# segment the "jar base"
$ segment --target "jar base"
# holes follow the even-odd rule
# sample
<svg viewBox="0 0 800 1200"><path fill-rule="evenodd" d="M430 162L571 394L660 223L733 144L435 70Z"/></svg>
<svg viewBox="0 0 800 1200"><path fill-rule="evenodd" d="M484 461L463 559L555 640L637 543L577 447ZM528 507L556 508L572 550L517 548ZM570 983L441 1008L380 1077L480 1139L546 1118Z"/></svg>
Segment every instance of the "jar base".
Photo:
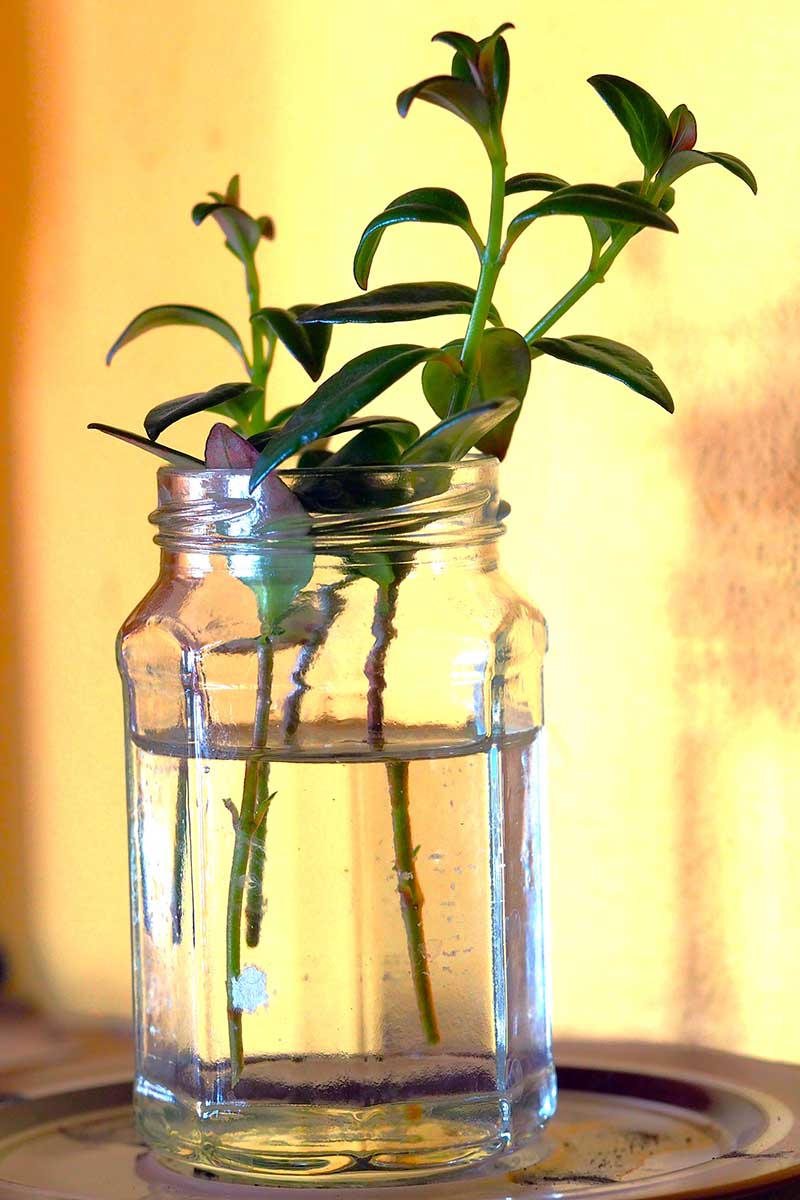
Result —
<svg viewBox="0 0 800 1200"><path fill-rule="evenodd" d="M508 1100L495 1094L369 1106L364 1109L329 1108L321 1106L251 1103L241 1107L215 1105L212 1111L200 1112L200 1106L137 1098L137 1119L140 1133L163 1166L180 1173L250 1184L293 1186L367 1186L419 1183L495 1162L536 1143L540 1130L555 1109L555 1074L549 1067L527 1082L525 1093Z"/></svg>

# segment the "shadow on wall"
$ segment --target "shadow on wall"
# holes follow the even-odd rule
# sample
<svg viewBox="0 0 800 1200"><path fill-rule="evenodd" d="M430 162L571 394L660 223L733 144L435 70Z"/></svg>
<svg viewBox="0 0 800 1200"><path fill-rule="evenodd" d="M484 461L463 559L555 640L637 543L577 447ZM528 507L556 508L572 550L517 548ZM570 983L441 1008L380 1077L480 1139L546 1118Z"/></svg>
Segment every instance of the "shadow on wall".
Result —
<svg viewBox="0 0 800 1200"><path fill-rule="evenodd" d="M32 102L26 5L12 1L3 7L3 19L0 23L0 99L4 115L3 172L7 185L0 194L0 261L3 265L3 286L0 290L0 401L5 453L0 472L0 504L5 517L0 523L0 761L0 956L15 974L26 939L25 904L25 820L20 751L23 714L20 710L20 689L24 682L24 664L19 653L16 612L20 603L19 580L14 577L14 496L20 494L14 480L12 403L15 392L17 352L22 339L20 315L24 308L26 241L32 235L28 219L32 181ZM0 965L0 993L5 994L2 981L3 970Z"/></svg>
<svg viewBox="0 0 800 1200"><path fill-rule="evenodd" d="M800 955L796 912L790 911L795 885L785 821L798 802L785 780L798 772L797 747L800 743L800 519L800 299L791 298L741 334L759 340L761 369L728 386L728 395L698 394L676 425L679 453L694 500L689 519L693 534L681 573L676 578L672 606L684 707L676 764L676 793L679 798L679 894L684 898L680 922L683 949L681 1032L686 1041L728 1040L729 1048L753 1047L753 1036L764 1037L771 1014L780 1016L779 992L797 970L785 961ZM770 981L757 981L765 970Z"/></svg>

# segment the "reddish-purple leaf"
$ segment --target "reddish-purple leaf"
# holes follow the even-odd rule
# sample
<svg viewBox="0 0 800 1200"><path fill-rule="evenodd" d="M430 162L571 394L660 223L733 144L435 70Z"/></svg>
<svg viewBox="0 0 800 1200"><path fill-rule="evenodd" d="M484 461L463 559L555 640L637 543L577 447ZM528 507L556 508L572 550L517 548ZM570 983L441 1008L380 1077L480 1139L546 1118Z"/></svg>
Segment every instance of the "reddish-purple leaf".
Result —
<svg viewBox="0 0 800 1200"><path fill-rule="evenodd" d="M680 104L669 114L669 122L672 133L671 153L693 149L697 140L697 125L695 117L685 104Z"/></svg>
<svg viewBox="0 0 800 1200"><path fill-rule="evenodd" d="M204 456L206 468L217 469L251 470L258 458L258 452L252 444L221 421L212 427L207 439Z"/></svg>

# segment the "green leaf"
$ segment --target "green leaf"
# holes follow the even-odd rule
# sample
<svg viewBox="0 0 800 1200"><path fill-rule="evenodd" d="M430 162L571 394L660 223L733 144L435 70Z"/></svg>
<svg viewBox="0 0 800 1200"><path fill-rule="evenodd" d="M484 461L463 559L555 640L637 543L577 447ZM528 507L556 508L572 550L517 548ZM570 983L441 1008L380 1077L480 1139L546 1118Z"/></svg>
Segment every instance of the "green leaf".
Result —
<svg viewBox="0 0 800 1200"><path fill-rule="evenodd" d="M597 91L629 135L634 152L651 175L661 167L669 153L672 141L672 132L666 113L652 96L638 85L622 77L608 74L597 74L588 79L589 84Z"/></svg>
<svg viewBox="0 0 800 1200"><path fill-rule="evenodd" d="M142 334L156 328L168 326L193 326L206 328L222 337L237 353L248 371L250 367L241 340L232 325L223 318L208 310L190 305L169 304L154 306L140 312L125 328L110 348L106 357L106 362L109 366L117 352Z"/></svg>
<svg viewBox="0 0 800 1200"><path fill-rule="evenodd" d="M100 423L91 423L86 427L91 430L97 430L115 438L119 439L157 456L173 465L181 468L203 466L202 461L184 452L175 450L160 443L152 441L138 434Z"/></svg>
<svg viewBox="0 0 800 1200"><path fill-rule="evenodd" d="M384 425L364 429L337 451L332 454L325 463L325 467L356 466L388 466L398 464L405 445L394 436L389 428Z"/></svg>
<svg viewBox="0 0 800 1200"><path fill-rule="evenodd" d="M476 383L466 399L466 409L503 397L512 397L522 402L528 390L531 368L530 351L523 337L514 330L503 328L487 331L482 341L479 372ZM422 374L423 393L438 417L443 418L448 416L457 385L457 377L444 361L433 361L426 364ZM519 413L518 409L493 429L477 446L481 452L493 455L502 461L506 454ZM458 357L462 343L456 340L443 348L447 354Z"/></svg>
<svg viewBox="0 0 800 1200"><path fill-rule="evenodd" d="M230 179L225 192L225 202L230 205L239 207L240 201L240 175L234 174Z"/></svg>
<svg viewBox="0 0 800 1200"><path fill-rule="evenodd" d="M362 234L354 259L354 276L359 287L366 289L373 259L384 232L389 226L409 221L445 224L462 228L481 252L482 245L472 222L467 205L456 193L445 188L430 187L415 189L398 197L390 203L384 211L371 220Z"/></svg>
<svg viewBox="0 0 800 1200"><path fill-rule="evenodd" d="M303 325L321 322L326 324L399 322L441 315L467 314L471 311L475 296L474 288L450 282L420 282L390 285L370 291L358 296L316 307L302 314L300 321ZM488 318L495 325L503 324L496 309L492 304Z"/></svg>
<svg viewBox="0 0 800 1200"><path fill-rule="evenodd" d="M498 120L502 117L507 98L510 75L510 63L508 47L502 35L506 30L515 28L511 22L504 22L493 33L479 42L478 68L490 106L496 112Z"/></svg>
<svg viewBox="0 0 800 1200"><path fill-rule="evenodd" d="M516 175L507 180L505 186L505 195L511 195L531 191L539 191L552 192L569 185L567 181L551 174L543 173L533 173L529 172Z"/></svg>
<svg viewBox="0 0 800 1200"><path fill-rule="evenodd" d="M654 401L671 414L674 410L674 403L666 386L654 371L651 362L644 356L630 347L602 337L587 335L574 335L566 338L540 338L534 341L531 348L532 353L543 353L570 363L587 367L620 380L635 391Z"/></svg>
<svg viewBox="0 0 800 1200"><path fill-rule="evenodd" d="M567 214L643 227L647 226L677 232L677 227L670 217L653 204L639 197L634 197L622 189L598 184L579 184L559 189L516 216L509 224L506 242L506 252L525 229L536 219L542 216Z"/></svg>
<svg viewBox="0 0 800 1200"><path fill-rule="evenodd" d="M697 124L694 115L685 104L680 104L670 113L668 118L672 135L671 153L694 148L697 140Z"/></svg>
<svg viewBox="0 0 800 1200"><path fill-rule="evenodd" d="M519 409L520 401L514 398L507 398L496 402L465 410L448 418L427 432L404 453L401 460L403 464L441 463L459 460L494 428Z"/></svg>
<svg viewBox="0 0 800 1200"><path fill-rule="evenodd" d="M302 326L305 328L311 345L315 363L319 366L319 375L323 371L332 336L332 330L323 324L313 325ZM305 314L316 306L312 304L294 304L287 310L299 320Z"/></svg>
<svg viewBox="0 0 800 1200"><path fill-rule="evenodd" d="M319 338L312 341L310 328L303 326L298 319L298 309L301 314L313 308L310 304L295 306L295 311L274 307L263 307L252 315L251 320L258 327L278 338L288 351L301 365L315 382L323 372L324 361L330 339L330 329L326 329L328 336L326 342L322 345Z"/></svg>
<svg viewBox="0 0 800 1200"><path fill-rule="evenodd" d="M434 35L431 39L433 43L443 43L462 55L465 60L476 62L480 51L479 44L469 35L451 31L443 31Z"/></svg>
<svg viewBox="0 0 800 1200"><path fill-rule="evenodd" d="M691 149L679 151L671 155L658 174L657 181L662 184L671 184L689 171L699 166L714 163L721 166L745 182L755 195L758 189L757 181L752 171L742 160L723 152L703 152Z"/></svg>
<svg viewBox="0 0 800 1200"><path fill-rule="evenodd" d="M250 397L254 399L262 394L260 389L255 388L249 383L228 383L219 385L208 391L189 394L161 403L149 411L145 418L144 424L147 435L154 442L163 430L182 418L202 411L217 410L232 402L246 402Z"/></svg>
<svg viewBox="0 0 800 1200"><path fill-rule="evenodd" d="M212 216L225 234L226 243L233 253L245 264L250 260L262 236L262 229L256 221L241 209L232 204L214 202L206 202L195 205L192 211L192 219L196 225L200 225L207 217Z"/></svg>
<svg viewBox="0 0 800 1200"><path fill-rule="evenodd" d="M308 444L333 433L342 423L418 365L442 353L439 349L404 344L375 348L356 357L327 379L292 416L284 427L265 447L251 476L251 491L276 466Z"/></svg>
<svg viewBox="0 0 800 1200"><path fill-rule="evenodd" d="M404 90L397 98L397 107L401 117L405 117L413 100L419 99L443 108L461 118L478 133L487 149L491 149L492 142L490 110L486 99L474 84L462 79L443 75L429 78Z"/></svg>

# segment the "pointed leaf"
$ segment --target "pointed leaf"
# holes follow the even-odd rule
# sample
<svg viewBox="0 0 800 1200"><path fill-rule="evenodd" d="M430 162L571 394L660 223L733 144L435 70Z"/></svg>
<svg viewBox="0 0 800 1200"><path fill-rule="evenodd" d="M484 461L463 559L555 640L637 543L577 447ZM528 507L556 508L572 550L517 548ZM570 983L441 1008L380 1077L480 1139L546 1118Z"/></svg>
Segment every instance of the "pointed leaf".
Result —
<svg viewBox="0 0 800 1200"><path fill-rule="evenodd" d="M397 108L402 117L406 116L411 104L416 98L440 107L458 116L476 130L488 149L491 145L490 112L487 101L475 85L462 79L444 75L429 78L402 91L397 99Z"/></svg>
<svg viewBox="0 0 800 1200"><path fill-rule="evenodd" d="M318 367L319 375L313 378L318 378L323 372L328 351L331 343L332 331L330 327L323 324L304 325L312 350L314 364ZM299 320L306 313L312 310L316 305L304 303L290 306L288 311Z"/></svg>
<svg viewBox="0 0 800 1200"><path fill-rule="evenodd" d="M555 175L544 173L533 173L529 172L516 175L508 179L505 186L505 195L511 195L531 191L538 191L553 192L569 185L567 181Z"/></svg>
<svg viewBox="0 0 800 1200"><path fill-rule="evenodd" d="M559 189L516 216L510 223L507 232L507 249L511 246L518 236L538 217L551 215L570 214L602 221L653 227L677 232L677 227L672 220L655 205L622 189L596 184L581 184Z"/></svg>
<svg viewBox="0 0 800 1200"><path fill-rule="evenodd" d="M210 469L226 468L230 469L249 470L254 466L259 454L253 445L223 422L218 422L211 428L206 441L204 455L206 467Z"/></svg>
<svg viewBox="0 0 800 1200"><path fill-rule="evenodd" d="M587 367L620 380L635 391L654 401L671 414L674 410L674 403L666 386L653 370L651 362L644 356L630 347L605 338L591 335L574 335L567 338L540 338L534 341L530 351L543 353L570 363Z"/></svg>
<svg viewBox="0 0 800 1200"><path fill-rule="evenodd" d="M142 334L152 329L168 326L193 326L206 328L216 333L231 345L249 371L249 364L241 341L235 329L223 318L208 310L190 305L169 304L151 307L139 313L125 328L110 348L106 357L106 363L110 364L117 352Z"/></svg>
<svg viewBox="0 0 800 1200"><path fill-rule="evenodd" d="M703 152L691 149L679 151L671 155L658 174L657 181L663 184L671 184L688 172L699 166L714 163L720 165L745 182L755 195L757 191L757 182L753 173L743 161L731 155L721 152Z"/></svg>
<svg viewBox="0 0 800 1200"><path fill-rule="evenodd" d="M671 153L694 148L697 140L697 124L694 115L685 104L679 104L670 114L668 118L672 135Z"/></svg>
<svg viewBox="0 0 800 1200"><path fill-rule="evenodd" d="M319 345L314 345L310 336L310 329L301 325L295 312L275 307L265 307L254 313L251 319L256 326L277 337L290 353L301 365L312 379L316 381L322 373L324 365L324 352L320 361L319 355ZM314 306L295 306L306 312ZM327 351L327 345L323 348Z"/></svg>
<svg viewBox="0 0 800 1200"><path fill-rule="evenodd" d="M219 385L208 391L189 394L161 403L149 411L144 422L146 433L151 440L156 440L162 431L181 418L200 412L220 408L220 406L258 396L262 394L260 389L254 389L250 383L227 383Z"/></svg>
<svg viewBox="0 0 800 1200"><path fill-rule="evenodd" d="M292 416L280 432L268 443L251 475L251 490L275 467L309 443L334 433L342 423L418 365L440 354L440 350L404 344L376 348L359 355L326 380L316 391Z"/></svg>
<svg viewBox="0 0 800 1200"><path fill-rule="evenodd" d="M477 42L468 35L451 31L443 31L434 35L431 39L433 43L442 43L450 47L455 51L461 53L465 59L477 61L480 48Z"/></svg>
<svg viewBox="0 0 800 1200"><path fill-rule="evenodd" d="M502 116L505 106L509 87L510 63L508 47L502 35L506 30L515 28L511 22L504 22L488 37L481 40L478 61L478 68L490 106L496 110L498 118Z"/></svg>
<svg viewBox="0 0 800 1200"><path fill-rule="evenodd" d="M213 216L225 235L226 243L231 250L242 262L247 263L252 256L262 236L262 230L258 223L240 208L226 203L213 202L196 204L192 211L192 218L195 224L200 225L208 216Z"/></svg>
<svg viewBox="0 0 800 1200"><path fill-rule="evenodd" d="M301 315L300 322L304 325L320 322L333 324L346 323L374 323L406 321L441 315L468 314L474 302L475 292L469 286L448 282L420 282L385 286L348 299L315 307ZM490 323L503 324L493 304L489 314Z"/></svg>
<svg viewBox="0 0 800 1200"><path fill-rule="evenodd" d="M458 461L494 428L518 410L520 402L514 398L506 398L496 402L465 410L443 421L425 434L403 453L401 463L438 463Z"/></svg>
<svg viewBox="0 0 800 1200"><path fill-rule="evenodd" d="M97 430L155 455L173 465L181 468L203 466L202 461L184 452L175 450L160 443L152 441L138 434L101 423L91 423L86 427L91 430Z"/></svg>
<svg viewBox="0 0 800 1200"><path fill-rule="evenodd" d="M230 205L239 207L240 201L240 175L234 174L229 181L225 194L225 202Z"/></svg>
<svg viewBox="0 0 800 1200"><path fill-rule="evenodd" d="M672 141L672 132L667 116L659 104L647 91L631 81L617 75L597 74L588 79L589 84L596 90L628 133L635 153L651 175L661 167L669 153Z"/></svg>
<svg viewBox="0 0 800 1200"><path fill-rule="evenodd" d="M462 228L474 243L482 248L465 203L457 194L448 189L431 187L415 189L393 200L384 211L370 221L362 235L355 255L353 268L356 281L361 288L366 289L373 258L386 228L391 225L411 221L453 225Z"/></svg>

